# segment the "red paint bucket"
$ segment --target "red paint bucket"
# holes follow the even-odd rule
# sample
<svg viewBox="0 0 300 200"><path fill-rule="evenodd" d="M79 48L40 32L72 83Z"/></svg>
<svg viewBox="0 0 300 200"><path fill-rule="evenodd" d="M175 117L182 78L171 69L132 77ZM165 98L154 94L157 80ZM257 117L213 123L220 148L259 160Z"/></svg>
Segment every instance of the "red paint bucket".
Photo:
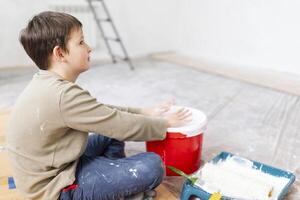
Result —
<svg viewBox="0 0 300 200"><path fill-rule="evenodd" d="M167 135L165 139L161 141L150 141L146 142L146 148L148 152L153 152L157 154L161 157L163 161L166 166L172 166L177 168L183 171L188 174L190 174L198 170L200 166L201 162L201 157L203 137L203 133L206 128L207 123L207 119L206 115L202 112L198 110L192 108L188 108L192 113L193 118L191 122L182 127L174 128L168 128ZM178 175L167 168L166 173L167 176L176 176ZM169 112L173 112L179 108L175 107Z"/></svg>

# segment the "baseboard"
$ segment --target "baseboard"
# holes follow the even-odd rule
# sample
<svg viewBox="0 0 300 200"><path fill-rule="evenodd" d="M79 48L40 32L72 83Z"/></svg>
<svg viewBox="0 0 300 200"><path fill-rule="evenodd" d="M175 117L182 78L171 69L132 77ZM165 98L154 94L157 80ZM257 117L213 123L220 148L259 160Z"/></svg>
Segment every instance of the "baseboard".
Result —
<svg viewBox="0 0 300 200"><path fill-rule="evenodd" d="M273 71L265 69L252 69L239 67L227 66L216 64L206 62L200 59L174 52L168 52L164 53L160 53L152 54L151 57L157 60L164 61L180 65L194 68L200 70L204 72L215 74L234 79L265 87L295 95L300 96L300 76L278 71Z"/></svg>

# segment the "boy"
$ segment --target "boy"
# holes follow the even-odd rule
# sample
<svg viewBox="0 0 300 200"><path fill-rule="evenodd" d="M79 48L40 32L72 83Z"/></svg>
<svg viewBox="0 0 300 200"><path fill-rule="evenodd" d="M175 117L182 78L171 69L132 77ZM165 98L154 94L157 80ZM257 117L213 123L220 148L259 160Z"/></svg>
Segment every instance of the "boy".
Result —
<svg viewBox="0 0 300 200"><path fill-rule="evenodd" d="M20 33L20 40L26 52L40 69L22 93L16 103L9 122L7 138L7 148L10 154L17 188L27 199L89 199L93 200L108 199L125 199L133 195L152 190L161 183L164 174L162 163L159 157L152 153L143 153L126 158L124 152L124 140L136 141L164 139L167 127L180 125L186 122L190 114L185 110L181 110L165 118L160 118L156 108L146 108L142 109L111 106L99 103L86 91L75 84L77 76L88 69L91 50L84 40L82 30L82 24L74 17L67 14L55 12L42 12L34 17ZM168 105L160 108L168 110ZM89 136L89 132L94 134Z"/></svg>

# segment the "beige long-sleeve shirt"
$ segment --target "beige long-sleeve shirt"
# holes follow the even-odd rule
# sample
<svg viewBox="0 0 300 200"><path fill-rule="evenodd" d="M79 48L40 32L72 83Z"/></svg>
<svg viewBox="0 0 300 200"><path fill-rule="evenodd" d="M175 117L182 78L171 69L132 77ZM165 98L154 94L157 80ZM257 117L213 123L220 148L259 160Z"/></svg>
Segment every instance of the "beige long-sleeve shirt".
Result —
<svg viewBox="0 0 300 200"><path fill-rule="evenodd" d="M136 141L155 140L164 138L167 129L165 120L158 118L152 118L141 115L139 109L118 107L106 105L99 103L87 92L74 83L64 80L59 76L49 71L40 70L25 89L18 99L10 118L6 139L15 179L17 189L28 199L58 199L61 190L75 181L75 172L78 159L83 153L86 147L88 134L90 132L97 133L123 141L127 140Z"/></svg>

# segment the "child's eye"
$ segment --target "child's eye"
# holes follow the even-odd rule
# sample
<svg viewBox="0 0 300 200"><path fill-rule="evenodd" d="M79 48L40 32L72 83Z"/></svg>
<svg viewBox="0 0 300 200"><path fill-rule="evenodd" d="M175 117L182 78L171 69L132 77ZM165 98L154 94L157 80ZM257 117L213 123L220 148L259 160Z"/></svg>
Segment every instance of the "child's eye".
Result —
<svg viewBox="0 0 300 200"><path fill-rule="evenodd" d="M84 41L83 40L81 41L80 42L81 45L84 44Z"/></svg>

